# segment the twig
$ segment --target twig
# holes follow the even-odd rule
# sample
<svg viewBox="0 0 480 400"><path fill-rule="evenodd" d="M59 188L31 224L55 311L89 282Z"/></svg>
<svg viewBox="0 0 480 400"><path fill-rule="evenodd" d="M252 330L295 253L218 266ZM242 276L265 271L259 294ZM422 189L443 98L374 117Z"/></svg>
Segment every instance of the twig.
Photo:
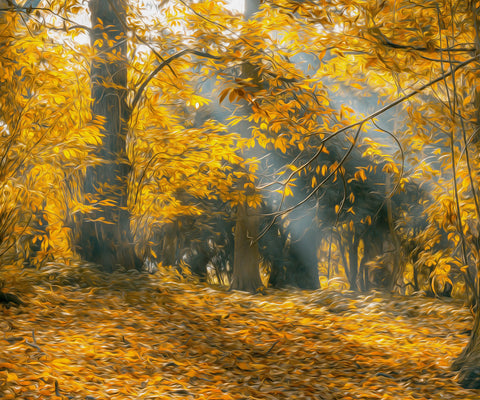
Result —
<svg viewBox="0 0 480 400"><path fill-rule="evenodd" d="M217 56L204 52L191 49L185 49L174 54L164 61L158 66L154 70L141 85L134 97L131 107L131 111L134 110L144 90L148 84L155 76L158 73L166 66L169 66L171 62L180 57L186 54L191 54L203 57L218 60L222 57Z"/></svg>
<svg viewBox="0 0 480 400"><path fill-rule="evenodd" d="M26 344L36 349L40 352L44 354L46 354L45 353L36 342L35 335L35 333L33 329L32 331L32 342L29 342L28 339L26 340L25 341Z"/></svg>
<svg viewBox="0 0 480 400"><path fill-rule="evenodd" d="M276 341L275 341L264 355L265 356L267 356L279 342L278 340Z"/></svg>
<svg viewBox="0 0 480 400"><path fill-rule="evenodd" d="M58 381L56 380L54 381L55 395L59 397L61 396L58 384Z"/></svg>
<svg viewBox="0 0 480 400"><path fill-rule="evenodd" d="M426 89L443 80L451 76L454 76L455 72L473 62L480 59L480 55L476 55L453 67L448 71L443 73L436 78L415 89L412 89L410 93L404 95L369 115L361 120L344 127L334 132L322 141L322 145L328 140L354 127L358 127L354 142L349 148L335 170L330 173L322 182L318 184L312 192L302 200L296 204L284 210L279 209L272 213L262 215L267 216L274 216L273 220L259 235L256 240L262 238L280 216L287 214L310 199L332 176L341 166L353 149L357 138L363 125L389 110L402 103L408 99L422 92ZM292 172L284 184L286 184L292 179L294 175L299 173L305 166L310 164L320 155L320 151L317 151L306 163Z"/></svg>

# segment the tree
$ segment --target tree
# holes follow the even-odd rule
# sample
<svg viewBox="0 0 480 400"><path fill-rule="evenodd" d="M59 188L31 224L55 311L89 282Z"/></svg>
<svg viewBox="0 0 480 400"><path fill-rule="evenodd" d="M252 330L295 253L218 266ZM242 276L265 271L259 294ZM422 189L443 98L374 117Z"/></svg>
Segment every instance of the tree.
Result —
<svg viewBox="0 0 480 400"><path fill-rule="evenodd" d="M480 267L479 134L480 97L478 86L480 27L478 4L470 1L389 1L375 2L330 0L322 3L288 0L246 4L257 16L246 20L223 10L221 2L161 3L162 16L142 17L140 5L129 7L122 0L90 0L92 27L80 27L68 18L83 7L75 2L55 2L31 16L35 1L22 8L2 1L0 102L0 225L1 255L8 254L25 236L40 244L40 253L56 247L57 254L68 254L68 218L84 213L78 244L82 256L112 271L117 265L138 269L140 263L133 246L143 256L155 247L151 243L157 232L173 232L162 248L165 263L180 262L179 249L193 240L169 240L191 222L203 237L205 216L218 201L228 214L236 216L233 288L254 291L259 287L257 238L267 231L284 259L272 258L272 282L279 286L294 281L305 288L305 276L317 287L317 252L327 240L318 239L308 251L308 264L298 268L299 251L292 250L305 234L325 232L325 225L333 226L329 238L341 249L351 289L370 286L368 263L382 251L380 241L386 225L397 256L407 231L425 248L414 255L416 266L424 265L427 283L449 282L452 271L462 275L474 303L478 308ZM414 229L395 218L395 192L428 180L434 194L422 197L421 228ZM479 387L480 316L477 312L470 342L454 365L465 387ZM215 105L229 101L231 117L227 124L213 118L196 125L190 121L210 101L197 92L196 82L215 78L220 88ZM347 98L372 92L385 107L364 117ZM90 31L93 52L89 77L85 72L88 51L72 39L77 29ZM259 154L269 156L274 152L285 157L270 157L270 176L264 177L257 171ZM296 212L314 220L295 235L290 230ZM391 287L405 279L406 273L398 263L388 278ZM86 206L73 193L84 173ZM269 220L258 229L262 199ZM395 109L395 123L378 120L389 110ZM262 198L259 190L276 189L278 197ZM332 103L335 90L345 92L339 106ZM359 183L369 180L381 190L367 190ZM314 69L302 69L298 64L313 58ZM386 203L370 209L357 207L365 203ZM354 155L359 148L364 155L362 165ZM207 256L202 253L201 270L205 274ZM310 215L299 208L303 203L313 210ZM382 169L381 180L375 180L375 168ZM420 288L418 273L413 279L415 288ZM294 275L301 270L303 281ZM362 242L365 254L359 258Z"/></svg>
<svg viewBox="0 0 480 400"><path fill-rule="evenodd" d="M383 2L378 4L359 2L344 4L333 0L321 9L310 3L292 1L288 3L300 18L308 19L309 34L319 33L314 41L320 48L329 49L336 61L326 65L323 72L332 79L351 84L359 89L370 88L393 105L402 105L397 113L401 119L396 133L407 155L405 163L408 168L404 173L393 163L388 167L401 188L416 178L427 179L433 183L434 193L424 210L430 232L426 249L421 256L425 260L428 256L435 265L434 275L445 276L454 264L461 269L478 302L478 280L478 223L480 216L476 176L479 170L477 146L470 145L478 140L478 89L474 82L478 82L478 39L479 35L478 6L469 1L455 2ZM467 387L480 387L478 364L480 326L477 314L470 342L460 357L454 364L454 368L460 370L460 383ZM446 230L451 251L447 254L429 252L442 237L440 230ZM320 29L311 29L311 24L316 24ZM415 92L408 92L410 87L417 88ZM398 93L405 93L399 99Z"/></svg>
<svg viewBox="0 0 480 400"><path fill-rule="evenodd" d="M259 221L258 210L254 207L250 207L248 201L237 204L236 221L234 234L235 238L233 270L232 282L230 288L233 290L241 290L255 292L263 286L260 275L259 270L260 255L258 245ZM258 89L260 84L256 67L245 60L242 70L242 79L251 80L253 86ZM257 0L245 0L245 19L248 21L258 10L260 2ZM251 124L244 122L236 129L240 129L243 136L248 137L251 133ZM243 113L247 116L251 114L251 110L249 104L243 104ZM249 183L245 182L244 186L248 188Z"/></svg>
<svg viewBox="0 0 480 400"><path fill-rule="evenodd" d="M86 49L80 44L72 44L71 49L55 41L46 25L38 22L27 9L8 4L7 11L3 11L5 24L1 26L1 38L2 51L0 57L2 72L0 88L0 117L2 148L1 160L2 168L1 188L3 209L6 213L8 224L2 227L9 230L5 247L0 254L14 258L14 263L40 265L42 261L54 257L67 263L71 261L73 254L70 242L72 222L81 206L79 189L82 173L87 164L86 155L93 144L97 142L99 132L97 126L92 122L90 110L84 108L88 94L88 74L85 69L86 63L75 54ZM36 2L27 2L26 6L35 7ZM69 64L68 68L63 67L64 63Z"/></svg>
<svg viewBox="0 0 480 400"><path fill-rule="evenodd" d="M89 5L92 26L91 43L96 53L91 63L92 113L102 119L102 144L96 153L98 164L88 168L85 180L85 190L87 201L95 209L85 216L82 224L78 242L80 254L87 260L101 265L107 270L111 271L119 265L129 268L139 268L142 264L135 252L130 225L130 214L128 200L128 182L130 166L126 153L126 144L131 110L127 102L127 65L126 2L122 0L90 0Z"/></svg>
<svg viewBox="0 0 480 400"><path fill-rule="evenodd" d="M474 280L475 284L474 290L477 307L472 331L469 342L461 354L455 361L452 369L460 371L459 378L461 385L468 388L480 388L480 370L477 368L480 363L480 313L478 305L480 302L480 264L476 261L476 271ZM466 5L466 13L469 18L468 22L473 29L473 37L474 49L473 54L477 59L476 63L477 69L475 76L478 80L478 66L480 62L478 58L480 54L480 7L475 2L468 2ZM470 188L476 208L476 213L473 213L476 223L470 224L470 228L466 231L476 251L478 250L480 234L477 228L480 223L480 211L478 207L478 185L476 188L472 183ZM474 131L470 138L477 145L474 149L478 151L478 135L480 128L480 91L477 85L471 94L474 108L473 112L473 116L469 122L473 124ZM465 150L467 155L466 163L472 162L468 166L468 176L471 183L472 181L472 175L470 168L478 166L468 159L468 142L464 141ZM462 224L462 215L457 212L457 217ZM465 229L461 226L462 231Z"/></svg>

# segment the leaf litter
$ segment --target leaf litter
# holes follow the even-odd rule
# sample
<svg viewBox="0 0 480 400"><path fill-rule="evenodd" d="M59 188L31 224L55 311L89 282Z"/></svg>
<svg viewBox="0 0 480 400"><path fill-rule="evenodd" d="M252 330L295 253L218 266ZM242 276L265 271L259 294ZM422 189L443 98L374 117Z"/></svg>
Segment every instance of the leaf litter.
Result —
<svg viewBox="0 0 480 400"><path fill-rule="evenodd" d="M148 275L136 272L103 274L87 266L66 267L53 266L43 271L47 283L36 283L38 273L23 276L15 282L19 293L24 282L29 282L21 296L27 305L2 309L0 319L0 398L5 399L319 399L479 399L480 390L462 390L449 366L466 344L472 321L471 313L459 301L391 295L373 291L365 294L335 291L266 290L261 296L217 289L193 282L183 282L169 274Z"/></svg>

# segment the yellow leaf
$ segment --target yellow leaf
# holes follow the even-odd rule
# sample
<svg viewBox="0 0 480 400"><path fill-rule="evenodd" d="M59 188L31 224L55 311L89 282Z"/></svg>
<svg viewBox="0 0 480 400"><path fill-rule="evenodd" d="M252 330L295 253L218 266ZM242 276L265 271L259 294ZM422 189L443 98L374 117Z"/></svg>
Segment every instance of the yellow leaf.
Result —
<svg viewBox="0 0 480 400"><path fill-rule="evenodd" d="M64 367L65 365L69 365L71 364L71 360L66 358L57 358L59 359L52 360L51 363L52 364L55 366L60 367Z"/></svg>
<svg viewBox="0 0 480 400"><path fill-rule="evenodd" d="M293 195L293 193L291 189L290 190L290 186L287 185L284 190L284 192L285 196L289 196Z"/></svg>
<svg viewBox="0 0 480 400"><path fill-rule="evenodd" d="M14 373L9 373L7 370L7 376L6 381L9 382L15 382L19 380L18 376Z"/></svg>
<svg viewBox="0 0 480 400"><path fill-rule="evenodd" d="M251 369L249 365L245 362L240 362L236 364L239 369L245 370L249 370Z"/></svg>
<svg viewBox="0 0 480 400"><path fill-rule="evenodd" d="M354 176L356 180L366 181L367 178L366 177L365 170L363 169L361 169L357 171Z"/></svg>

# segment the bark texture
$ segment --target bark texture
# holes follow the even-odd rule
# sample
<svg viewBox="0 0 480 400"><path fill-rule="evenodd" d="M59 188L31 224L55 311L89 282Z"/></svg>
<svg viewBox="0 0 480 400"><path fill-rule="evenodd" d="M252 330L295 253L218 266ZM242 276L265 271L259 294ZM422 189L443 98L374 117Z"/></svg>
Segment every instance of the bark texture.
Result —
<svg viewBox="0 0 480 400"><path fill-rule="evenodd" d="M248 291L254 293L260 289L263 285L260 277L259 268L259 261L260 259L257 238L258 237L259 221L255 210L250 208L247 203L238 205L236 218L235 235L233 273L230 289L237 290ZM253 83L259 86L258 72L256 67L247 62L243 65L242 72L243 77L251 78ZM245 19L249 19L253 16L254 12L258 11L259 4L259 0L246 0L245 5ZM238 125L240 130L244 136L249 136L251 128L249 123L245 122ZM250 106L246 102L243 106L243 112L247 115L252 112ZM254 156L254 154L248 154L248 156Z"/></svg>
<svg viewBox="0 0 480 400"><path fill-rule="evenodd" d="M127 47L125 2L121 0L91 0L89 4L92 24L91 41L96 53L91 65L92 95L93 102L92 109L94 116L103 117L103 141L97 152L96 156L103 161L87 170L85 184L86 201L96 207L96 211L84 216L79 237L79 253L88 261L100 264L106 271L112 271L119 265L129 268L139 268L141 263L135 254L130 227L130 216L127 203L127 185L130 168L126 155L126 145L127 125L131 113L126 101L127 89Z"/></svg>
<svg viewBox="0 0 480 400"><path fill-rule="evenodd" d="M254 293L263 286L259 271L259 262L260 258L258 246L258 242L255 240L258 234L258 216L247 214L245 206L239 205L237 209L237 219L235 229L234 262L233 275L230 290L237 290L248 291Z"/></svg>
<svg viewBox="0 0 480 400"><path fill-rule="evenodd" d="M472 331L469 342L460 355L454 362L452 366L452 370L459 371L458 380L460 385L465 388L476 389L480 389L480 314L477 310Z"/></svg>
<svg viewBox="0 0 480 400"><path fill-rule="evenodd" d="M473 327L469 342L460 355L454 362L452 366L454 370L459 371L459 375L458 379L461 386L465 388L476 389L480 389L480 299L480 284L479 279L480 271L480 267L477 263L476 270L477 276L475 280L475 300L477 308ZM471 2L471 8L473 21L473 25L475 29L475 36L474 40L475 46L475 55L480 54L480 8L477 2ZM480 92L477 87L475 94L475 104L477 108L477 127L480 126ZM478 148L479 144L478 139L475 142Z"/></svg>

